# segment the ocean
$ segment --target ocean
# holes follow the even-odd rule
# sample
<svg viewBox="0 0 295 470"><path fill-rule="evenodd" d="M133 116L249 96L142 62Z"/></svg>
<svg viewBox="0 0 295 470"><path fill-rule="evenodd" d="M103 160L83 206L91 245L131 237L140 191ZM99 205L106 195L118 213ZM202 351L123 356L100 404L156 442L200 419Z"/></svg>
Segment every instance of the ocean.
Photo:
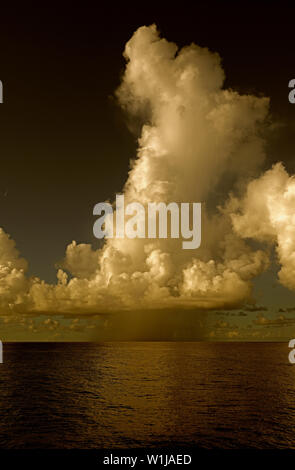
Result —
<svg viewBox="0 0 295 470"><path fill-rule="evenodd" d="M0 365L0 449L85 449L190 446L207 449L222 448L242 449L295 448L295 366L288 362L288 343L144 342L106 343L4 343L4 363Z"/></svg>

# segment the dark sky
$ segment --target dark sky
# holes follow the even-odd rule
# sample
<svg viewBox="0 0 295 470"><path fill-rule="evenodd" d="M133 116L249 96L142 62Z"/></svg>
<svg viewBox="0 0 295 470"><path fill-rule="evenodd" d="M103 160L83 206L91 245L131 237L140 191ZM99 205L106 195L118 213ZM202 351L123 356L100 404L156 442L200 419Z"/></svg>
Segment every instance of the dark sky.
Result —
<svg viewBox="0 0 295 470"><path fill-rule="evenodd" d="M139 1L136 8L129 3L106 6L107 2L96 2L96 6L82 2L75 6L65 3L56 7L50 2L34 7L27 2L21 7L1 7L0 28L0 78L3 82L4 104L0 105L0 205L1 225L17 242L18 248L30 264L30 272L48 281L55 280L55 263L63 257L66 245L74 239L99 245L92 235L93 218L92 209L96 203L112 197L121 190L126 178L130 159L136 155L136 136L129 133L122 114L112 96L119 83L124 66L122 54L126 42L140 25L156 23L163 36L181 46L192 42L218 52L222 58L227 78L225 86L234 88L244 93L249 92L270 96L272 113L284 126L270 141L268 166L271 161L284 160L289 171L295 171L294 160L295 143L293 138L295 123L295 108L288 101L288 81L295 76L295 63L294 58L295 40L293 30L295 9L292 3L272 2L196 2L192 3L180 2L174 6L169 2L161 2L161 6L145 6Z"/></svg>

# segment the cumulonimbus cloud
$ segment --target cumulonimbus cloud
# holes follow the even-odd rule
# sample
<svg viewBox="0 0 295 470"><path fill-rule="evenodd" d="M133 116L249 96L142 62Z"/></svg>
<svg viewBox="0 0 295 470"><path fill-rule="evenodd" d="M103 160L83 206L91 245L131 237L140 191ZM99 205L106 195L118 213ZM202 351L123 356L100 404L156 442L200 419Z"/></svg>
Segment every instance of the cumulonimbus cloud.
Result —
<svg viewBox="0 0 295 470"><path fill-rule="evenodd" d="M94 312L132 309L168 307L179 308L219 308L235 306L251 296L251 280L268 267L269 258L266 250L252 250L245 240L232 206L221 213L218 209L220 198L226 199L229 191L240 178L256 176L265 158L263 132L267 120L269 102L267 98L245 95L223 88L224 74L219 55L193 44L182 49L160 37L155 25L139 28L125 46L126 69L116 95L121 106L135 121L145 116L139 139L137 156L132 162L127 181L123 190L126 202L137 201L145 205L149 202L210 202L208 211L203 203L202 244L198 250L183 250L179 239L108 239L100 250L93 250L90 245L73 242L67 247L63 265L58 271L57 285L50 285L39 279L25 279L24 267L11 252L11 267L3 270L3 288L17 293L14 300L7 294L7 306L18 310L64 312ZM272 226L268 235L275 237L275 230ZM3 253L7 242L3 234Z"/></svg>
<svg viewBox="0 0 295 470"><path fill-rule="evenodd" d="M242 198L231 198L227 205L227 211L230 215L233 223L234 230L240 237L253 239L273 245L276 247L278 261L281 266L278 276L281 283L291 290L295 290L295 215L294 211L295 203L295 180L294 176L289 176L282 163L277 163L269 170L259 177L250 182L247 188L246 193Z"/></svg>

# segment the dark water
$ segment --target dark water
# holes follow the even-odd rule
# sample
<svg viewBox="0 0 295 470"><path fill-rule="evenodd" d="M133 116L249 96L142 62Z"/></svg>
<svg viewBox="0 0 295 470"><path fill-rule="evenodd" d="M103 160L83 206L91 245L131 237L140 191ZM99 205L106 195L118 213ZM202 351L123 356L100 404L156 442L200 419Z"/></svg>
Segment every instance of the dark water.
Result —
<svg viewBox="0 0 295 470"><path fill-rule="evenodd" d="M4 364L0 364L0 448L99 448L178 445L195 445L200 447L245 448L253 447L260 448L286 447L295 448L295 366L288 363L288 344L277 343L113 343L97 344L51 343L4 344Z"/></svg>

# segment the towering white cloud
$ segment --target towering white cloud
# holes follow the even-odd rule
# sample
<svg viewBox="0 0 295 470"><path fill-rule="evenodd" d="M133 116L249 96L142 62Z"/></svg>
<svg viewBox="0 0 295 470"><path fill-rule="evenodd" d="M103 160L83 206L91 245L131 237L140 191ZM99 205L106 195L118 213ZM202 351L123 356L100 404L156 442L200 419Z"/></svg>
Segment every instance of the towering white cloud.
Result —
<svg viewBox="0 0 295 470"><path fill-rule="evenodd" d="M259 132L268 112L268 99L248 95L242 96L233 91L223 89L224 74L218 55L193 44L178 51L176 45L160 38L155 26L139 28L127 44L125 50L126 68L122 84L117 92L120 103L132 113L144 112L147 117L139 141L138 158L134 163L125 188L126 196L143 202L151 200L197 200L204 201L223 175L231 173L234 177L244 174L253 173L264 159L263 141L259 136Z"/></svg>
<svg viewBox="0 0 295 470"><path fill-rule="evenodd" d="M49 285L37 279L31 281L24 295L24 301L28 309L36 311L74 311L86 312L163 307L197 307L212 308L236 305L251 295L251 279L268 266L268 255L262 250L252 251L238 230L233 231L228 211L220 214L217 207L226 196L233 183L242 178L256 175L265 157L262 133L268 111L268 100L223 89L224 75L219 55L193 44L178 51L177 46L160 37L155 25L138 29L127 44L125 50L126 66L121 85L116 93L120 104L135 121L145 119L139 139L137 157L133 160L124 190L125 202L138 201L145 205L149 202L203 202L203 228L201 249L195 250L183 250L181 240L161 239L108 239L101 250L93 250L90 245L72 243L67 247L64 263L58 273L58 285ZM210 202L210 209L206 210L206 201Z"/></svg>

